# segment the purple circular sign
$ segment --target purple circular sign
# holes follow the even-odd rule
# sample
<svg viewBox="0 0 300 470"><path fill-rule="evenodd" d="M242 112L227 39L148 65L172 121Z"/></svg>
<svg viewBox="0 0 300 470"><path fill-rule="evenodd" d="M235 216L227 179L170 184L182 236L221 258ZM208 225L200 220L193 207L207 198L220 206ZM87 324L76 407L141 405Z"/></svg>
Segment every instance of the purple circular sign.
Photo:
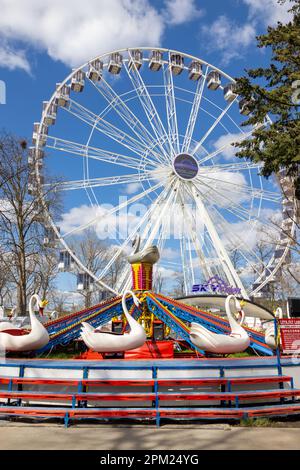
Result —
<svg viewBox="0 0 300 470"><path fill-rule="evenodd" d="M191 180L195 178L197 176L199 168L196 159L192 156L188 154L183 153L177 155L174 160L173 165L176 174L181 178L185 180Z"/></svg>

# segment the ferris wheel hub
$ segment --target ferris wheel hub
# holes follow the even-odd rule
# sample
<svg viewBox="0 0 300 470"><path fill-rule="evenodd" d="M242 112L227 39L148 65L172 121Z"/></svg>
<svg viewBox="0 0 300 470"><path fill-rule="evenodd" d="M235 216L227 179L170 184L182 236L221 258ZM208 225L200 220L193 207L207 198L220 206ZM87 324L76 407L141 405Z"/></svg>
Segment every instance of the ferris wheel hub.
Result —
<svg viewBox="0 0 300 470"><path fill-rule="evenodd" d="M175 173L179 178L183 180L190 181L196 178L199 172L199 168L197 160L191 155L187 153L179 153L174 159L173 164L173 168Z"/></svg>

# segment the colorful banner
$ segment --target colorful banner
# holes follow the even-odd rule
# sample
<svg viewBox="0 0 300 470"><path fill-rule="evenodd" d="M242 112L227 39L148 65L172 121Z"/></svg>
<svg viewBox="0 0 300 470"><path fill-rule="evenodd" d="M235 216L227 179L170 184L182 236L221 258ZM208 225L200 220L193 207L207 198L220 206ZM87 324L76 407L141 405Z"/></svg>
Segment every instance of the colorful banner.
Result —
<svg viewBox="0 0 300 470"><path fill-rule="evenodd" d="M285 318L279 320L280 328L281 341L283 353L288 354L292 354L300 350L300 318Z"/></svg>
<svg viewBox="0 0 300 470"><path fill-rule="evenodd" d="M232 294L237 295L241 294L241 289L234 286L229 285L223 280L218 276L217 275L212 277L209 280L204 283L200 284L194 284L192 288L192 292L201 292L218 293L228 295Z"/></svg>

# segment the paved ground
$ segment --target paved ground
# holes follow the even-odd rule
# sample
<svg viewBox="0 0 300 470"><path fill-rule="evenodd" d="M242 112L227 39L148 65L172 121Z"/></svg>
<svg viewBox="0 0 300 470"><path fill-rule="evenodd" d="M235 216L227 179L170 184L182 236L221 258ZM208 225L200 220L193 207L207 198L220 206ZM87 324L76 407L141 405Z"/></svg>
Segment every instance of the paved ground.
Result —
<svg viewBox="0 0 300 470"><path fill-rule="evenodd" d="M0 423L0 450L7 450L130 450L134 449L149 450L239 450L263 450L267 449L300 450L300 428L245 428L231 427L227 425L168 425L158 429L151 426L115 427L86 425L74 426L66 430L61 425L12 423Z"/></svg>

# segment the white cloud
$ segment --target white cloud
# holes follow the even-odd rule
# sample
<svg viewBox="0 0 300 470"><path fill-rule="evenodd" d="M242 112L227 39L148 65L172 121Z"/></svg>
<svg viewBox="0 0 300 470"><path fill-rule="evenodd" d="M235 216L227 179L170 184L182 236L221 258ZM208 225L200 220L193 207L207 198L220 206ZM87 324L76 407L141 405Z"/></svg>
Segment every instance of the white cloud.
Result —
<svg viewBox="0 0 300 470"><path fill-rule="evenodd" d="M202 27L202 32L207 42L209 50L220 51L222 55L222 61L223 65L227 65L231 60L235 59L242 58L246 51L251 45L255 45L259 25L263 25L265 31L268 25L275 26L279 20L285 24L293 17L288 11L291 5L288 1L286 4L279 4L277 0L241 0L248 8L248 14L246 20L243 24L238 24L226 15L218 16L212 24Z"/></svg>
<svg viewBox="0 0 300 470"><path fill-rule="evenodd" d="M175 276L179 273L178 272L172 269L166 268L162 266L158 266L157 268L157 272L162 276L162 278L166 279L170 279L170 278Z"/></svg>
<svg viewBox="0 0 300 470"><path fill-rule="evenodd" d="M140 190L141 190L142 186L141 183L137 182L138 183L130 183L126 186L125 191L126 194L131 195L129 194L134 194Z"/></svg>
<svg viewBox="0 0 300 470"><path fill-rule="evenodd" d="M251 250L255 249L258 243L273 245L275 250L275 246L279 238L279 228L282 217L280 210L274 210L269 208L265 208L261 210L259 219L255 223L255 220L251 221L242 221L234 223L230 225L230 233L224 234L223 237L227 247L228 246L232 249L241 246L242 251L246 247ZM238 238L234 239L231 234L235 235Z"/></svg>
<svg viewBox="0 0 300 470"><path fill-rule="evenodd" d="M71 208L69 212L63 213L59 224L61 232L65 234L74 230L75 230L74 234L82 235L86 229L85 226L91 223L90 227L94 229L99 239L104 240L115 240L119 239L122 241L127 238L129 234L133 231L143 215L143 211L147 211L147 207L140 205L140 208L133 204L128 212L120 212L111 214L110 212L113 208L113 206L109 204L104 204L96 208L86 205Z"/></svg>
<svg viewBox="0 0 300 470"><path fill-rule="evenodd" d="M238 150L235 146L231 145L236 142L241 142L245 137L243 133L228 133L230 134L225 134L220 136L217 140L214 141L213 146L216 150L223 149L221 154L220 152L221 157L222 156L227 160L231 160L235 155Z"/></svg>
<svg viewBox="0 0 300 470"><path fill-rule="evenodd" d="M161 252L161 257L165 259L163 260L167 260L178 261L180 254L179 252L170 247L164 247L162 253Z"/></svg>
<svg viewBox="0 0 300 470"><path fill-rule="evenodd" d="M256 30L253 24L249 23L239 25L224 15L217 18L212 24L204 26L202 28L203 37L206 37L206 42L207 46L210 50L219 50L222 54L222 61L225 66L234 58L240 57L246 48L255 41Z"/></svg>
<svg viewBox="0 0 300 470"><path fill-rule="evenodd" d="M79 0L0 0L0 66L12 69L19 68L28 72L30 68L29 62L23 50L15 51L13 46L16 42L47 53L51 58L62 62L69 66L78 66L99 54L121 48L143 46L159 46L164 32L167 26L180 24L192 20L203 13L197 9L194 0L166 0L161 10L152 6L151 0L87 0L83 2Z"/></svg>
<svg viewBox="0 0 300 470"><path fill-rule="evenodd" d="M1 45L8 55L11 47L7 45L7 41L18 41L46 52L55 60L59 60L70 66L79 65L94 56L117 48L159 44L165 27L164 19L148 0L87 0L83 2L78 0L47 0L0 0L0 17ZM25 69L25 62L19 62L21 68ZM9 61L11 65L11 59L9 55Z"/></svg>
<svg viewBox="0 0 300 470"><path fill-rule="evenodd" d="M9 45L3 43L2 47L0 41L0 67L8 68L10 70L21 69L29 73L30 71L30 65L23 50L16 50L9 46Z"/></svg>
<svg viewBox="0 0 300 470"><path fill-rule="evenodd" d="M250 200L250 195L243 189L247 187L247 182L245 176L240 172L235 172L216 170L207 172L203 171L202 182L203 182L200 186L204 194L212 203L224 208L232 206L232 203L241 204ZM199 175L200 179L201 175Z"/></svg>
<svg viewBox="0 0 300 470"><path fill-rule="evenodd" d="M198 18L204 14L204 11L197 8L194 0L166 0L165 5L165 10L164 15L168 23L172 25L178 25Z"/></svg>
<svg viewBox="0 0 300 470"><path fill-rule="evenodd" d="M258 21L262 22L266 25L276 25L278 21L286 23L292 18L292 14L287 11L291 8L291 4L288 2L285 4L279 4L277 0L242 0L249 8L249 18Z"/></svg>

